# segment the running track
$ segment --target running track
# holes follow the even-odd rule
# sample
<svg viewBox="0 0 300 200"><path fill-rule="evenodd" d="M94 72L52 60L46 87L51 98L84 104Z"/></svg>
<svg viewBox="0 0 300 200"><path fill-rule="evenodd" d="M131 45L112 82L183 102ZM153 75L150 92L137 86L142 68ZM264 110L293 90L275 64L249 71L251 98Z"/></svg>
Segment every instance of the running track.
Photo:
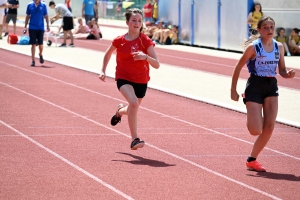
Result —
<svg viewBox="0 0 300 200"><path fill-rule="evenodd" d="M262 152L259 159L269 171L265 173L250 172L245 169L245 160L255 138L251 137L245 127L245 115L218 107L169 94L149 89L139 112L139 135L148 143L143 149L131 152L128 125L125 116L122 122L115 127L110 126L109 121L118 104L125 101L118 92L112 79L108 79L106 83L99 82L98 75L48 62L41 66L33 68L28 66L29 57L22 55L0 50L1 59L0 78L1 97L0 140L1 155L0 165L1 187L0 199L149 199L296 199L300 196L299 143L299 129L276 123L276 128L267 148ZM202 67L198 70L214 69L215 73L224 74L226 69L220 70L219 66L200 66L193 63L182 63L183 67ZM203 61L216 58L181 52L186 57ZM167 57L160 57L161 62L171 64L175 61ZM79 47L88 47L86 41L79 41L75 44ZM157 48L157 52L169 55L174 52ZM235 64L234 60L220 59L220 63ZM298 89L299 84L293 87Z"/></svg>

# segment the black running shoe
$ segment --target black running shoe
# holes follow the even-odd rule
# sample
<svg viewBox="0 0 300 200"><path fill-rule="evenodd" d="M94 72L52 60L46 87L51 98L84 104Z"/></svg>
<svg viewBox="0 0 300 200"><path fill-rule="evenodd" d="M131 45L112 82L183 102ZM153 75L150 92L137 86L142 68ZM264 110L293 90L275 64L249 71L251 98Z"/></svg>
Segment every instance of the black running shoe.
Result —
<svg viewBox="0 0 300 200"><path fill-rule="evenodd" d="M35 66L35 61L32 61L31 65L29 66Z"/></svg>
<svg viewBox="0 0 300 200"><path fill-rule="evenodd" d="M121 121L121 115L119 114L119 110L124 107L126 107L122 104L119 104L115 115L111 118L111 125L114 126L118 123L122 122Z"/></svg>
<svg viewBox="0 0 300 200"><path fill-rule="evenodd" d="M42 55L39 55L39 60L41 64L44 63L44 60Z"/></svg>
<svg viewBox="0 0 300 200"><path fill-rule="evenodd" d="M5 38L9 33L7 31L4 35Z"/></svg>
<svg viewBox="0 0 300 200"><path fill-rule="evenodd" d="M63 43L58 47L67 47L65 43Z"/></svg>
<svg viewBox="0 0 300 200"><path fill-rule="evenodd" d="M138 148L142 148L144 145L146 143L138 138L135 138L132 142L130 148L131 146L131 150L137 150Z"/></svg>

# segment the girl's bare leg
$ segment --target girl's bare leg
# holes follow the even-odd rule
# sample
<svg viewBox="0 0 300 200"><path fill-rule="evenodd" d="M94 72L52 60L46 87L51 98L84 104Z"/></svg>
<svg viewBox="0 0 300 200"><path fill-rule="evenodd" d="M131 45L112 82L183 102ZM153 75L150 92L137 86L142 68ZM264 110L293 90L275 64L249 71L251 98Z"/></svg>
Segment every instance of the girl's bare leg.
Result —
<svg viewBox="0 0 300 200"><path fill-rule="evenodd" d="M268 142L271 136L274 129L276 117L277 117L278 107L278 97L267 97L264 101L263 105L252 102L247 102L246 106L247 108L247 124L250 134L254 135L258 135L258 137L253 146L250 156L254 158L257 158L260 152L261 152ZM264 117L263 118L261 112L263 108L263 113Z"/></svg>
<svg viewBox="0 0 300 200"><path fill-rule="evenodd" d="M121 94L124 96L127 101L129 105L124 107L119 110L119 114L122 116L123 115L127 115L128 117L128 122L132 138L137 138L137 114L140 103L141 105L142 99L143 98L137 98L134 91L133 87L131 85L125 84L127 85L123 85L120 89Z"/></svg>

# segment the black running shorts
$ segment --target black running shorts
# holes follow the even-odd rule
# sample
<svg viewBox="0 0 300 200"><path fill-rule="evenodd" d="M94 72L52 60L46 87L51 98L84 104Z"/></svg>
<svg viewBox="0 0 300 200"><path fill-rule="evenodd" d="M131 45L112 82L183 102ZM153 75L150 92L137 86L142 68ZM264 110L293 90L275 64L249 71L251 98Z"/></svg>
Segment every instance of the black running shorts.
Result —
<svg viewBox="0 0 300 200"><path fill-rule="evenodd" d="M265 98L273 96L279 96L278 92L277 79L274 77L262 77L251 74L251 76L249 77L247 82L243 100L245 105L247 101L254 102L261 104L263 104Z"/></svg>
<svg viewBox="0 0 300 200"><path fill-rule="evenodd" d="M139 98L143 98L145 96L147 89L147 84L143 84L131 82L126 80L121 79L117 79L117 86L119 90L120 90L120 89L123 85L128 84L132 86L135 92L136 97Z"/></svg>
<svg viewBox="0 0 300 200"><path fill-rule="evenodd" d="M74 28L73 21L73 17L63 17L63 30L66 31L72 30Z"/></svg>
<svg viewBox="0 0 300 200"><path fill-rule="evenodd" d="M43 43L44 34L44 30L37 30L29 29L29 35L30 39L29 44L37 44L42 45Z"/></svg>

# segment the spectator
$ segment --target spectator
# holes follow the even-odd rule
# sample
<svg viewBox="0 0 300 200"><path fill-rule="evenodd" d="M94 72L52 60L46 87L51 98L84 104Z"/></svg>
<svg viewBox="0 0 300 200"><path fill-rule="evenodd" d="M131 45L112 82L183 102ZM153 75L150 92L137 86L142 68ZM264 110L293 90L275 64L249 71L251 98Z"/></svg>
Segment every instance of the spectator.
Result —
<svg viewBox="0 0 300 200"><path fill-rule="evenodd" d="M87 25L83 25L82 19L80 23L79 21L79 24L76 31L76 28L73 34L73 37L76 39L86 39L87 37L90 33L91 21L89 21Z"/></svg>
<svg viewBox="0 0 300 200"><path fill-rule="evenodd" d="M6 0L0 0L0 39L2 39L3 24L4 22L5 11L4 11L6 7Z"/></svg>
<svg viewBox="0 0 300 200"><path fill-rule="evenodd" d="M152 38L155 32L161 29L162 27L162 22L158 22L155 24L151 24L150 22L146 22L145 25L146 25L143 29L142 31L143 33L144 34L150 38Z"/></svg>
<svg viewBox="0 0 300 200"><path fill-rule="evenodd" d="M157 0L154 0L153 7L153 22L155 23L158 19L158 7Z"/></svg>
<svg viewBox="0 0 300 200"><path fill-rule="evenodd" d="M178 26L174 25L172 26L168 28L170 29L162 29L160 37L160 39L159 43L162 44L170 45L176 43L177 43L178 39Z"/></svg>
<svg viewBox="0 0 300 200"><path fill-rule="evenodd" d="M254 4L251 12L249 13L247 22L250 26L250 29L249 30L252 35L256 35L258 33L257 30L257 25L258 21L263 15L261 4L258 2L254 2Z"/></svg>
<svg viewBox="0 0 300 200"><path fill-rule="evenodd" d="M281 28L278 29L278 33L276 34L278 34L275 38L275 40L283 44L285 52L285 55L290 56L292 55L290 53L287 45L288 39L285 35L285 29L281 27Z"/></svg>
<svg viewBox="0 0 300 200"><path fill-rule="evenodd" d="M63 43L58 47L66 47L67 34L69 34L71 41L72 42L68 45L71 47L74 47L73 35L72 30L74 28L73 21L73 16L71 12L70 12L65 4L60 3L56 5L54 1L50 1L49 3L49 7L52 9L55 9L56 15L50 19L51 23L51 24L60 18L61 15L63 18L63 30L64 34Z"/></svg>
<svg viewBox="0 0 300 200"><path fill-rule="evenodd" d="M164 22L160 21L157 21L155 24L157 25L157 29L155 29L153 34L152 39L155 43L159 43L160 37L161 39L161 34L164 26Z"/></svg>
<svg viewBox="0 0 300 200"><path fill-rule="evenodd" d="M6 32L4 36L7 36L8 34L8 25L11 19L13 22L13 26L14 34L16 34L16 26L17 14L17 10L19 7L19 0L7 0L7 4L6 5L8 9L7 15L6 18Z"/></svg>
<svg viewBox="0 0 300 200"><path fill-rule="evenodd" d="M71 2L71 0L65 0L65 3L70 12L72 13Z"/></svg>
<svg viewBox="0 0 300 200"><path fill-rule="evenodd" d="M90 32L86 39L91 39L100 40L98 39L102 38L102 34L98 25L95 19L94 18L91 20L90 27Z"/></svg>
<svg viewBox="0 0 300 200"><path fill-rule="evenodd" d="M151 0L146 0L146 3L143 8L144 16L144 20L145 22L149 22L152 23L153 11L153 5L151 4Z"/></svg>
<svg viewBox="0 0 300 200"><path fill-rule="evenodd" d="M35 66L35 51L37 43L39 47L39 59L40 63L44 63L43 54L42 56L43 50L43 41L45 28L44 25L44 18L47 24L47 31L50 31L49 24L47 8L45 4L40 1L42 0L34 0L28 4L26 12L25 25L25 33L27 30L27 25L29 21L29 34L30 40L29 42L32 46L31 47L31 53L32 61L31 66Z"/></svg>
<svg viewBox="0 0 300 200"><path fill-rule="evenodd" d="M98 23L98 14L99 4L98 0L95 0L94 11L94 17L96 22Z"/></svg>
<svg viewBox="0 0 300 200"><path fill-rule="evenodd" d="M118 0L118 3L116 7L116 17L118 17L122 16L122 0Z"/></svg>
<svg viewBox="0 0 300 200"><path fill-rule="evenodd" d="M78 21L78 25L73 32L73 34L84 33L89 33L89 27L87 25L83 25L83 22L82 18L79 18Z"/></svg>
<svg viewBox="0 0 300 200"><path fill-rule="evenodd" d="M85 20L86 25L87 23L87 22L91 20L94 16L95 8L95 0L83 0L82 9L82 18L86 19Z"/></svg>
<svg viewBox="0 0 300 200"><path fill-rule="evenodd" d="M291 51L293 55L300 56L300 38L299 34L300 30L298 28L294 28L292 31L291 36L291 38L289 42L290 51Z"/></svg>

